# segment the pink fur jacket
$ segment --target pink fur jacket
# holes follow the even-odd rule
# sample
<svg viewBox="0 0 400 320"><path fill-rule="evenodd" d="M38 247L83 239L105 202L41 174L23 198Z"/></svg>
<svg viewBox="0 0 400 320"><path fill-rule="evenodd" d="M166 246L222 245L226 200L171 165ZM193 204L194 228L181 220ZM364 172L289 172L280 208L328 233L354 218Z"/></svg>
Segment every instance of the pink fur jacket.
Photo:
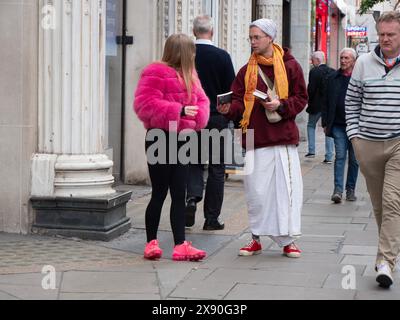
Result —
<svg viewBox="0 0 400 320"><path fill-rule="evenodd" d="M143 122L146 129L150 129L157 128L165 130L169 130L170 122L176 122L178 132L187 129L202 130L207 124L210 112L209 105L209 101L201 85L199 79L192 90L192 95L191 100L189 100L183 81L174 69L162 63L157 62L149 65L143 71L135 93L134 109L139 119ZM199 106L198 114L194 117L190 116L182 116L181 113L184 106Z"/></svg>

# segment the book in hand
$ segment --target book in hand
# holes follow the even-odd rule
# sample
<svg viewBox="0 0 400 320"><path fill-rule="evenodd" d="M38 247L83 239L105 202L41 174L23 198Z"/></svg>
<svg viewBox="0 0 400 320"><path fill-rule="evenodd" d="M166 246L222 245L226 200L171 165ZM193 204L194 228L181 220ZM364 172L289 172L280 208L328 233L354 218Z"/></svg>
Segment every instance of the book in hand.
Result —
<svg viewBox="0 0 400 320"><path fill-rule="evenodd" d="M266 93L256 89L253 93L254 96L266 102L270 102L271 100L268 94L269 93Z"/></svg>
<svg viewBox="0 0 400 320"><path fill-rule="evenodd" d="M233 92L231 91L226 93L218 95L217 96L217 105L221 105L229 103L233 102L232 101L232 96Z"/></svg>

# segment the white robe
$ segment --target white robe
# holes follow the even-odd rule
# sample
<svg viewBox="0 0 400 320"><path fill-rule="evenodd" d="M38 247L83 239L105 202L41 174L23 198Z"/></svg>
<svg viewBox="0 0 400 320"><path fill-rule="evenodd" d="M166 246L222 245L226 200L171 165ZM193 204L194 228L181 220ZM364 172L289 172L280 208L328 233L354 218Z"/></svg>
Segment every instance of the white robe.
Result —
<svg viewBox="0 0 400 320"><path fill-rule="evenodd" d="M246 154L245 177L244 178L250 228L254 235L263 236L269 236L281 246L284 246L293 242L294 238L301 235L301 213L303 202L303 183L300 163L297 146L274 146L248 151Z"/></svg>

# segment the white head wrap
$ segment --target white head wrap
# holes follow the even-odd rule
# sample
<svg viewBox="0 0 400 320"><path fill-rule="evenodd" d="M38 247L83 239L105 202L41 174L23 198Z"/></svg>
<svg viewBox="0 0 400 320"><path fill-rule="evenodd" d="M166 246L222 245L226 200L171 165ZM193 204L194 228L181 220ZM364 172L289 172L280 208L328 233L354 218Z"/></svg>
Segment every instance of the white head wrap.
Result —
<svg viewBox="0 0 400 320"><path fill-rule="evenodd" d="M277 27L274 21L270 19L264 18L263 19L259 19L255 21L250 24L250 27L257 27L272 38L272 40L275 40L277 33Z"/></svg>

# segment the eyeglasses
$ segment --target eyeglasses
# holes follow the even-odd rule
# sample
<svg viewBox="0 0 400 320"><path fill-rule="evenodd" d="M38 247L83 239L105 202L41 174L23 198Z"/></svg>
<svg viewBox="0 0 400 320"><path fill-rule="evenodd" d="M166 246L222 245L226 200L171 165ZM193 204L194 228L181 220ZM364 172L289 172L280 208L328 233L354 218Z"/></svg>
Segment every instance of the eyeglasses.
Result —
<svg viewBox="0 0 400 320"><path fill-rule="evenodd" d="M268 37L266 36L261 36L255 35L257 36L250 36L247 40L250 44L253 40L256 41L260 41L260 39Z"/></svg>

